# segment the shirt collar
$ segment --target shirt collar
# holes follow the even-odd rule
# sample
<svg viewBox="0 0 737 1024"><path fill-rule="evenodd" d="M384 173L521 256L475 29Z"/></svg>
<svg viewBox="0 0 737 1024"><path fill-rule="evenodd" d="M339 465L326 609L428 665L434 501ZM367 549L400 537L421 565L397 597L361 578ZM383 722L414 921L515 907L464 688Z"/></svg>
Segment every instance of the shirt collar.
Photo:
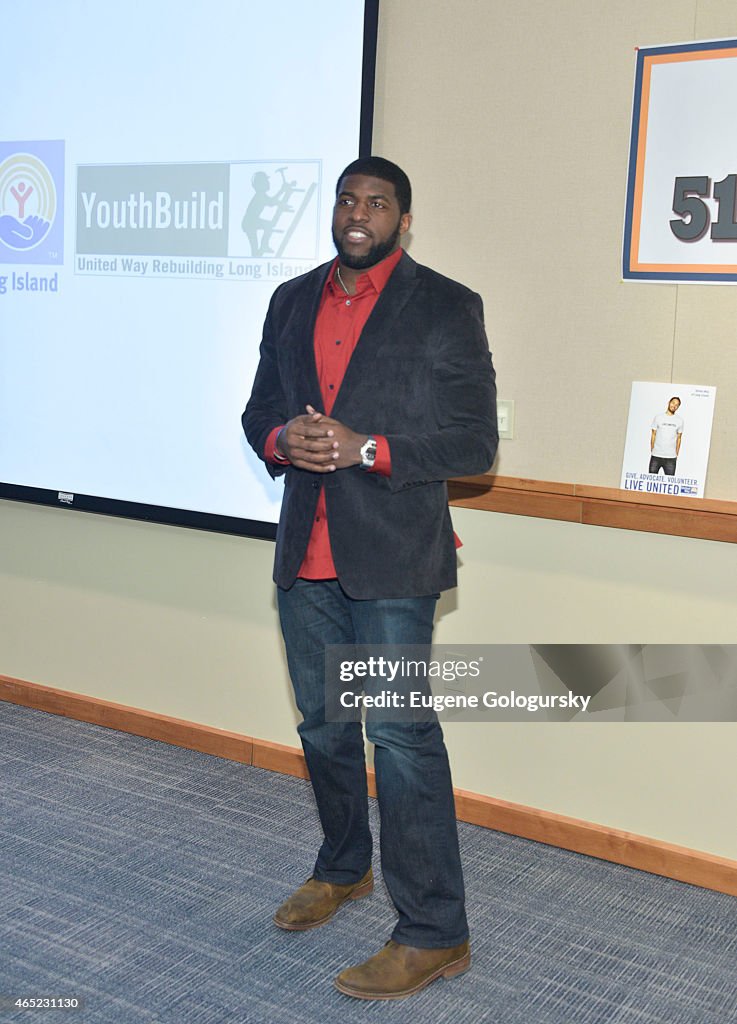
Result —
<svg viewBox="0 0 737 1024"><path fill-rule="evenodd" d="M403 251L400 247L386 258L360 275L357 281L357 294L361 293L370 285L379 294L383 290L402 256ZM327 287L335 294L344 294L340 286L335 280L335 274L339 259L336 257L328 277Z"/></svg>

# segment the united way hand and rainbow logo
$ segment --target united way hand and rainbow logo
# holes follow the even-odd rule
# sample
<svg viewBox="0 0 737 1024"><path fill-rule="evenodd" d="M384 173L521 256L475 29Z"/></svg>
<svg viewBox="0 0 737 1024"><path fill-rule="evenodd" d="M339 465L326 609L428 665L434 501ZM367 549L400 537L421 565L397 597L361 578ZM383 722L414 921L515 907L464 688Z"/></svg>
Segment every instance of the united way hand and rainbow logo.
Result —
<svg viewBox="0 0 737 1024"><path fill-rule="evenodd" d="M0 143L0 263L31 264L59 264L63 262L64 141Z"/></svg>

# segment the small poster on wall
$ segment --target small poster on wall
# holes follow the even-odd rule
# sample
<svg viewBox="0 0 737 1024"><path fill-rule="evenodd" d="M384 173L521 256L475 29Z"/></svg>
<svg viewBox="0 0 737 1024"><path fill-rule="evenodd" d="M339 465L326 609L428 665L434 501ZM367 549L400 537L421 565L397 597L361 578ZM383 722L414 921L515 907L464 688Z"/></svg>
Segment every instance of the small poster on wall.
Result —
<svg viewBox="0 0 737 1024"><path fill-rule="evenodd" d="M626 490L652 494L703 497L708 463L716 390L714 386L648 382L633 382L631 396L620 487Z"/></svg>

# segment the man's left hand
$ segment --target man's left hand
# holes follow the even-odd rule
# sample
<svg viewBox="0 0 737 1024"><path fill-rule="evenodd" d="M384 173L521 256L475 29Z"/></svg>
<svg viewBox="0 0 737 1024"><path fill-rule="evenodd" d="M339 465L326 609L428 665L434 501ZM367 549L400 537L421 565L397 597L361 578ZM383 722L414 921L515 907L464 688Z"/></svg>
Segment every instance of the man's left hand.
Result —
<svg viewBox="0 0 737 1024"><path fill-rule="evenodd" d="M361 464L360 449L368 439L369 435L356 433L339 421L320 413L320 418L317 422L330 428L333 432L333 438L337 445L338 459L334 461L337 470ZM313 407L308 405L307 412L312 416L317 412Z"/></svg>

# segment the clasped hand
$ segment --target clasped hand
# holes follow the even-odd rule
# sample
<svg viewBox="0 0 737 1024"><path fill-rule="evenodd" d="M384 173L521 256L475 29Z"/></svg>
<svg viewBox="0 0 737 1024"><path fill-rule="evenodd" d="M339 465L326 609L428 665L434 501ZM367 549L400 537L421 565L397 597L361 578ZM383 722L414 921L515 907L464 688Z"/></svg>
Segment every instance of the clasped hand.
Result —
<svg viewBox="0 0 737 1024"><path fill-rule="evenodd" d="M306 405L307 413L296 417L288 422L278 436L278 449L295 467L317 473L326 473L356 465L361 462L360 450L369 435L358 434L337 420L317 411L312 406Z"/></svg>

